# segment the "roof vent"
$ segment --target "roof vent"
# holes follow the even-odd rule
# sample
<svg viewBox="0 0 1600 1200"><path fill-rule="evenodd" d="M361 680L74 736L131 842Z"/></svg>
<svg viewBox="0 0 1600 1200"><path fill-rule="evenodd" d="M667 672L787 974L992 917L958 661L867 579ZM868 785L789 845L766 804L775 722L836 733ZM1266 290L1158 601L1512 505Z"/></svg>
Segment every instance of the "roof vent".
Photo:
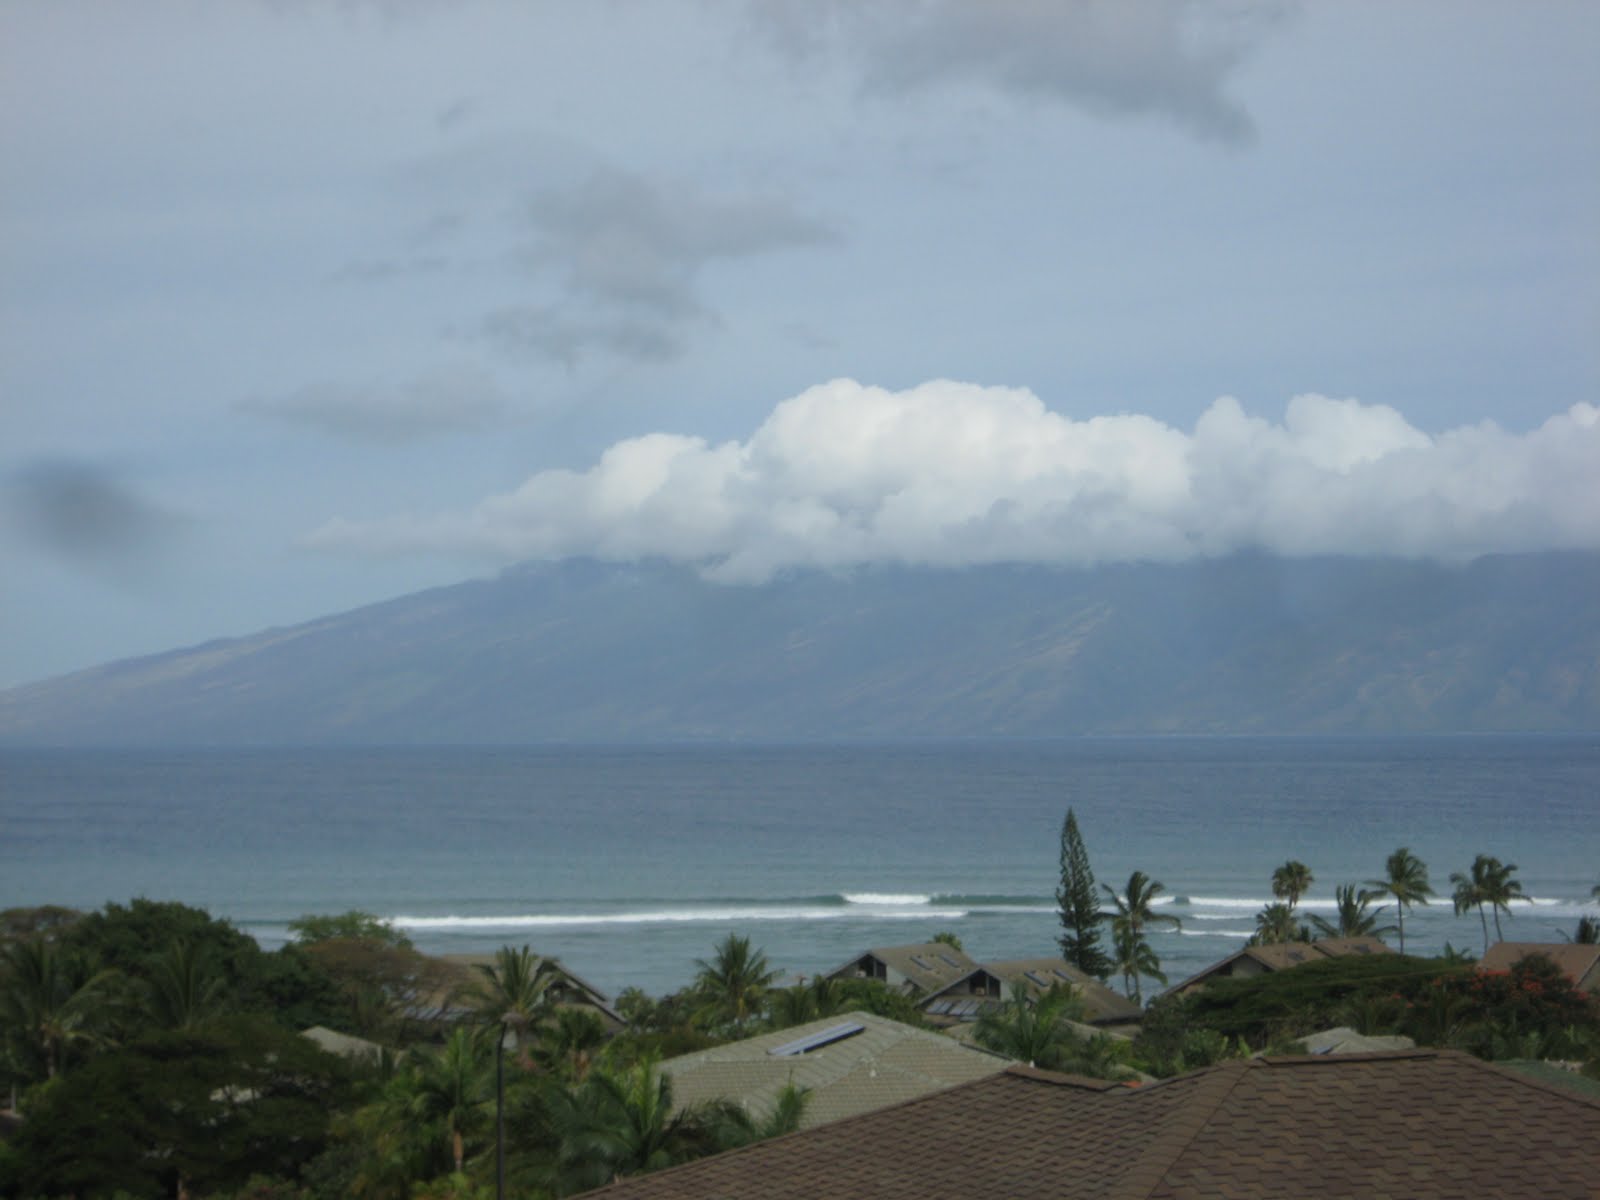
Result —
<svg viewBox="0 0 1600 1200"><path fill-rule="evenodd" d="M772 1056L797 1056L854 1036L864 1032L866 1027L859 1023L842 1023L773 1048L767 1052Z"/></svg>

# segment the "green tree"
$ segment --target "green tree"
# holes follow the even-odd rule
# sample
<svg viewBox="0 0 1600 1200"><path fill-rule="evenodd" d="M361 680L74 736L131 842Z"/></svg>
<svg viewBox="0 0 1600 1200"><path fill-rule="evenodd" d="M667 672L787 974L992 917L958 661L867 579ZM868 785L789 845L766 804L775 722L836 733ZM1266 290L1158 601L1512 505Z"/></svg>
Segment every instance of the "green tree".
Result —
<svg viewBox="0 0 1600 1200"><path fill-rule="evenodd" d="M1311 870L1307 865L1296 860L1291 860L1274 870L1271 881L1272 892L1275 898L1285 901L1290 911L1296 907L1301 896L1307 891L1314 880Z"/></svg>
<svg viewBox="0 0 1600 1200"><path fill-rule="evenodd" d="M1405 847L1400 847L1386 859L1385 877L1366 881L1367 887L1362 894L1364 900L1393 900L1397 906L1397 926L1400 953L1404 954L1404 914L1415 904L1427 905L1429 896L1434 894L1429 882L1425 864Z"/></svg>
<svg viewBox="0 0 1600 1200"><path fill-rule="evenodd" d="M1085 973L1099 979L1105 979L1112 969L1110 961L1101 945L1101 916L1095 880L1074 812L1070 807L1061 828L1059 857L1060 879L1056 895L1062 932L1058 940L1064 958Z"/></svg>
<svg viewBox="0 0 1600 1200"><path fill-rule="evenodd" d="M698 970L694 985L702 1021L712 1025L730 1025L738 1032L762 1009L768 992L780 972L771 968L764 953L752 946L748 938L730 933L716 948L712 960L695 960Z"/></svg>
<svg viewBox="0 0 1600 1200"><path fill-rule="evenodd" d="M675 1111L670 1080L647 1061L620 1073L596 1069L580 1084L570 1088L548 1079L541 1084L540 1133L548 1145L547 1184L558 1197L596 1188L614 1180L686 1161L719 1148L714 1131L717 1122L707 1121L702 1110Z"/></svg>
<svg viewBox="0 0 1600 1200"><path fill-rule="evenodd" d="M18 1195L107 1197L121 1191L141 1200L187 1194L206 1196L241 1187L254 1175L292 1175L325 1147L330 1116L349 1100L346 1065L308 1041L260 1017L233 1017L212 1023L204 1029L157 1034L103 1053L33 1095L28 1118L15 1134Z"/></svg>
<svg viewBox="0 0 1600 1200"><path fill-rule="evenodd" d="M1317 914L1310 915L1311 925L1322 938L1349 938L1372 937L1381 939L1384 935L1395 932L1395 926L1379 926L1379 914L1370 911L1371 899L1367 894L1359 892L1354 884L1345 884L1335 888L1336 910L1336 922L1331 922Z"/></svg>
<svg viewBox="0 0 1600 1200"><path fill-rule="evenodd" d="M408 1120L408 1133L425 1139L429 1133L447 1142L455 1172L463 1171L468 1139L477 1137L491 1127L494 1090L493 1056L484 1039L474 1030L458 1027L443 1046L435 1051L414 1051L393 1082L397 1112Z"/></svg>
<svg viewBox="0 0 1600 1200"><path fill-rule="evenodd" d="M1130 925L1113 926L1113 945L1115 953L1114 969L1123 976L1125 990L1137 1004L1143 1004L1141 978L1150 977L1165 985L1168 977L1160 970L1160 959L1142 933Z"/></svg>
<svg viewBox="0 0 1600 1200"><path fill-rule="evenodd" d="M1292 905L1285 903L1274 903L1264 907L1256 916L1256 930L1249 943L1257 945L1277 944L1309 940L1309 930L1296 920Z"/></svg>
<svg viewBox="0 0 1600 1200"><path fill-rule="evenodd" d="M227 1000L227 981L203 953L187 942L180 940L172 943L152 967L148 984L150 1013L157 1027L172 1030L195 1029L220 1014Z"/></svg>
<svg viewBox="0 0 1600 1200"><path fill-rule="evenodd" d="M82 957L39 935L0 946L0 1031L10 1043L13 1059L31 1064L34 1077L55 1078L74 1048L106 1043L113 972L96 970Z"/></svg>
<svg viewBox="0 0 1600 1200"><path fill-rule="evenodd" d="M934 934L931 940L935 943L945 944L960 952L964 950L962 940L952 931L942 931Z"/></svg>
<svg viewBox="0 0 1600 1200"><path fill-rule="evenodd" d="M979 1045L1015 1060L1046 1069L1059 1070L1077 1049L1078 1039L1068 1023L1083 1016L1083 1003L1070 986L1055 986L1033 999L1024 984L1012 983L1004 1004L984 1010L973 1029L973 1038Z"/></svg>
<svg viewBox="0 0 1600 1200"><path fill-rule="evenodd" d="M364 910L350 910L340 914L308 914L290 922L288 927L299 943L306 945L336 939L356 939L410 950L414 946L409 936L388 921Z"/></svg>
<svg viewBox="0 0 1600 1200"><path fill-rule="evenodd" d="M1509 912L1509 905L1514 900L1523 898L1521 884L1512 877L1517 865L1501 863L1497 858L1481 854L1476 856L1469 872L1451 873L1450 882L1455 885L1452 898L1455 914L1460 915L1474 907L1478 910L1483 933L1485 954L1489 948L1488 925L1485 909L1494 910L1496 939L1501 940L1500 911Z"/></svg>
<svg viewBox="0 0 1600 1200"><path fill-rule="evenodd" d="M472 999L475 1016L482 1023L496 1025L515 1034L520 1045L529 1032L536 1029L552 1013L561 977L559 962L535 955L525 944L519 951L504 945L497 953L493 964L475 964L479 977Z"/></svg>

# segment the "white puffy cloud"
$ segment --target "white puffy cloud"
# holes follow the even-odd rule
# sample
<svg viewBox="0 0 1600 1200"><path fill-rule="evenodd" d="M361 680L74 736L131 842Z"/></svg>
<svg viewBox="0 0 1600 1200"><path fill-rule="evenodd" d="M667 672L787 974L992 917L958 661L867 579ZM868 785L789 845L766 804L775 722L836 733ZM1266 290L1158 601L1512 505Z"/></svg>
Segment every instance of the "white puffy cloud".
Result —
<svg viewBox="0 0 1600 1200"><path fill-rule="evenodd" d="M936 380L897 393L839 378L781 402L747 440L714 445L696 437L660 432L615 443L587 471L547 470L465 513L358 523L336 518L309 536L312 546L377 553L460 552L505 561L586 556L619 561L659 558L698 564L711 578L754 583L793 567L834 569L886 562L956 567L1001 562L1073 564L1177 560L1254 549L1289 555L1362 554L1463 558L1499 551L1600 547L1600 409L1583 403L1522 435L1485 423L1429 436L1392 408L1310 394L1293 397L1280 423L1250 415L1230 396L1213 402L1189 432L1133 413L1076 419L1050 409L1030 391Z"/></svg>

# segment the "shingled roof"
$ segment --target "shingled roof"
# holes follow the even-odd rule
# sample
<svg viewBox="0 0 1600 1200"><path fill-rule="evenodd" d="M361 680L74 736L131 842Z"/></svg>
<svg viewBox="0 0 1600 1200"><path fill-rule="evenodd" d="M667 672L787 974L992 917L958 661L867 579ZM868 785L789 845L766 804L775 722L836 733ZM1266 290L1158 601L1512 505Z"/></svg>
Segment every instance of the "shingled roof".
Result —
<svg viewBox="0 0 1600 1200"><path fill-rule="evenodd" d="M871 1196L881 1200L966 1200L977 1194L1034 1200L1238 1200L1404 1197L1410 1200L1463 1200L1487 1196L1536 1196L1550 1200L1593 1200L1600 1182L1600 1101L1558 1090L1458 1052L1427 1050L1352 1056L1238 1060L1138 1089L1016 1067L989 1078L889 1108L620 1183L590 1194L601 1200L729 1200L736 1197L806 1200L819 1196Z"/></svg>
<svg viewBox="0 0 1600 1200"><path fill-rule="evenodd" d="M1293 942L1250 945L1212 964L1170 988L1167 994L1181 994L1198 987L1216 977L1228 977L1236 973L1252 974L1269 973L1328 958L1392 954L1393 950L1376 937L1323 939L1310 942ZM1241 962L1254 964L1253 970L1238 972Z"/></svg>
<svg viewBox="0 0 1600 1200"><path fill-rule="evenodd" d="M1071 986L1083 1002L1086 1021L1091 1024L1135 1024L1144 1016L1142 1008L1058 956L1019 960L987 961L971 972L925 998L921 1008L936 1020L970 1021L1007 1001L1010 985L1022 984L1031 1000L1060 983Z"/></svg>
<svg viewBox="0 0 1600 1200"><path fill-rule="evenodd" d="M1541 955L1547 957L1580 989L1600 994L1600 946L1575 943L1534 943L1501 941L1494 944L1479 962L1479 968L1488 971L1505 971L1528 956Z"/></svg>
<svg viewBox="0 0 1600 1200"><path fill-rule="evenodd" d="M824 973L826 977L841 979L876 979L913 995L923 995L940 989L973 971L979 965L961 950L946 943L931 942L870 949L832 970Z"/></svg>
<svg viewBox="0 0 1600 1200"><path fill-rule="evenodd" d="M675 1103L683 1107L714 1099L730 1099L761 1118L773 1111L780 1093L790 1082L809 1091L801 1126L807 1129L1002 1072L1010 1060L955 1041L948 1037L860 1011L842 1014L671 1059L660 1064L660 1070L671 1078ZM799 1052L781 1053L811 1039L816 1047Z"/></svg>

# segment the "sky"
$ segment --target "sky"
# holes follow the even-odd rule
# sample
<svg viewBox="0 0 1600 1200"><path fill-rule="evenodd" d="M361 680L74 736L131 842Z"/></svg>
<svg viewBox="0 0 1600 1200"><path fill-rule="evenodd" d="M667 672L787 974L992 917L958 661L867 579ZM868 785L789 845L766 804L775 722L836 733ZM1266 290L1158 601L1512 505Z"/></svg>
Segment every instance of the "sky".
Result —
<svg viewBox="0 0 1600 1200"><path fill-rule="evenodd" d="M0 0L0 686L315 617L542 558L669 559L736 587L799 569L857 570L879 564L1171 562L1244 550L1469 559L1480 554L1600 545L1600 4L1568 2L1293 0L563 0Z"/></svg>

